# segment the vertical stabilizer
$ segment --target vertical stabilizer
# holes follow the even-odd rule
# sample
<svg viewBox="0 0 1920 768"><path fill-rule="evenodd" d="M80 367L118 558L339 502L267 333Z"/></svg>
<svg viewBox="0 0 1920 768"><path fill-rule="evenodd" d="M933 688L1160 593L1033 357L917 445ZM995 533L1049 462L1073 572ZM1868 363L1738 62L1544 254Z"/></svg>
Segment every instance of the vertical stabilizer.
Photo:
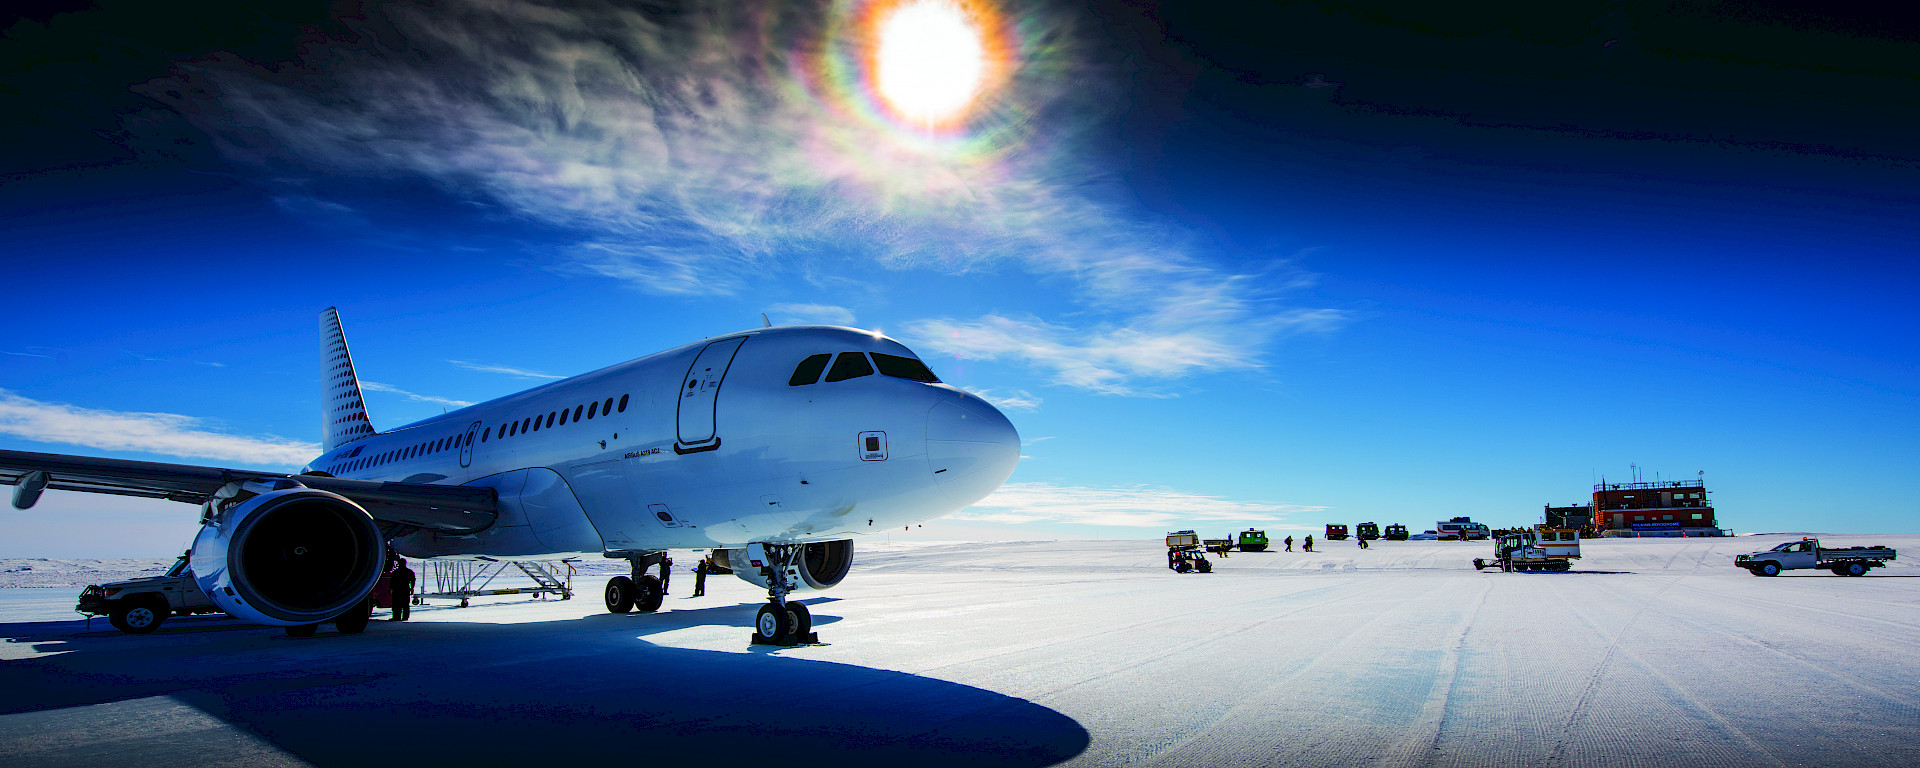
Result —
<svg viewBox="0 0 1920 768"><path fill-rule="evenodd" d="M320 347L323 375L324 451L330 451L341 446L375 434L365 409L361 390L346 342L343 329L336 309L331 307L320 314Z"/></svg>

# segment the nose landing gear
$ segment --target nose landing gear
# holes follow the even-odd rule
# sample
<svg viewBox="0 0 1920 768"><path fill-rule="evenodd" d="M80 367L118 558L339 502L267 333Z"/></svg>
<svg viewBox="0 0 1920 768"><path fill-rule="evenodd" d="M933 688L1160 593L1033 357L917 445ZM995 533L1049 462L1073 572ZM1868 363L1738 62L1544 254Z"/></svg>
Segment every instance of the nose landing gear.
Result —
<svg viewBox="0 0 1920 768"><path fill-rule="evenodd" d="M819 643L817 633L811 631L811 614L803 603L787 600L798 581L798 559L803 551L803 546L790 544L754 544L747 549L752 564L759 567L768 584L768 604L761 607L756 615L754 631L750 639L751 644L789 646Z"/></svg>

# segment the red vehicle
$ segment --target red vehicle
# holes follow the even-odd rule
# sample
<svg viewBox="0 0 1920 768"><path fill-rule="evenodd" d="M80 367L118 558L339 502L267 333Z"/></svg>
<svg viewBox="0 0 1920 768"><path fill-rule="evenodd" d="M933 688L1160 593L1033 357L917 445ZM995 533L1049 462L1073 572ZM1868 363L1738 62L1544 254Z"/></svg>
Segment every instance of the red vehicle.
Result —
<svg viewBox="0 0 1920 768"><path fill-rule="evenodd" d="M1348 526L1344 524L1327 524L1325 527L1325 533L1324 538L1330 540L1345 540L1349 538L1349 533Z"/></svg>

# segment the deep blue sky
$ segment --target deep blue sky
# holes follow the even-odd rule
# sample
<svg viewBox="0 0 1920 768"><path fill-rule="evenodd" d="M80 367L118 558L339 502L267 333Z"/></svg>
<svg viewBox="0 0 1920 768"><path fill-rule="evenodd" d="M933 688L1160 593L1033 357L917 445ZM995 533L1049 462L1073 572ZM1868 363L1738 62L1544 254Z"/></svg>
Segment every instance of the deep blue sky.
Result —
<svg viewBox="0 0 1920 768"><path fill-rule="evenodd" d="M918 349L947 380L1003 401L1030 445L1005 495L928 527L924 537L1156 536L1171 527L1292 529L1369 519L1415 526L1460 513L1498 525L1537 520L1540 505L1584 500L1595 475L1706 476L1724 524L1736 530L1914 531L1920 506L1915 243L1920 241L1920 50L1914 17L1842 5L1581 3L1550 11L1443 8L1421 3L1003 5L1011 79L958 135L939 142L860 110L859 92L814 55L845 44L836 7L720 12L706 6L606 4L523 16L476 6L43 4L6 23L0 197L8 299L0 310L0 446L277 469L318 439L315 315L339 305L363 377L396 390L368 393L376 426L392 426L539 382L492 368L563 376L759 322L830 321L884 330ZM67 523L14 512L4 555L167 553L190 537L190 511L117 499L60 499ZM71 533L77 519L126 533L105 544Z"/></svg>

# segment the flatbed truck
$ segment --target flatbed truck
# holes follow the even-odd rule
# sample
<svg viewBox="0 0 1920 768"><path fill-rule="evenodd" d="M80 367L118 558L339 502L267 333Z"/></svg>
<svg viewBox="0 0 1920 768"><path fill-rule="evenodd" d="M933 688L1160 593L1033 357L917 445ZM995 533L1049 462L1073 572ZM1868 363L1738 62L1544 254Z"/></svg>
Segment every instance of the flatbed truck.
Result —
<svg viewBox="0 0 1920 768"><path fill-rule="evenodd" d="M1735 564L1756 576L1776 576L1783 570L1819 568L1837 575L1862 576L1873 568L1885 567L1886 563L1897 558L1895 549L1884 547L1823 548L1817 538L1806 537L1799 541L1783 543L1769 550L1735 556Z"/></svg>

